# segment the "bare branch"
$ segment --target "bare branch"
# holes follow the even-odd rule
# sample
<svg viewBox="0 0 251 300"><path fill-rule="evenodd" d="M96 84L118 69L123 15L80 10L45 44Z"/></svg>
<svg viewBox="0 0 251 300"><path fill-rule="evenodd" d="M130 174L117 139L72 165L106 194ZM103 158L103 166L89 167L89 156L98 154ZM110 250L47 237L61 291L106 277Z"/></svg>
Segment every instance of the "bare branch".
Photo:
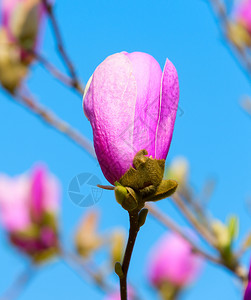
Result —
<svg viewBox="0 0 251 300"><path fill-rule="evenodd" d="M79 84L77 87L72 79L61 72L51 63L43 56L40 54L34 51L32 51L32 53L38 62L47 70L57 79L65 85L74 89L81 97L82 98L84 91L83 86L82 88Z"/></svg>
<svg viewBox="0 0 251 300"><path fill-rule="evenodd" d="M219 257L212 256L212 255L208 253L204 250L199 247L189 238L187 234L185 234L179 226L166 215L161 212L155 205L151 204L147 204L146 206L153 217L169 229L176 233L186 240L191 246L194 251L209 261L221 266L230 271L234 274L244 283L247 279L247 271L243 267L239 265L238 264L236 268L231 268L225 264L223 260ZM218 252L217 248L214 249Z"/></svg>
<svg viewBox="0 0 251 300"><path fill-rule="evenodd" d="M96 286L99 289L103 292L108 294L114 292L114 287L112 287L109 283L105 281L106 280L91 268L88 266L87 262L85 262L78 256L72 252L68 252L64 251L61 256L61 257L70 268L86 280L87 275L88 276Z"/></svg>
<svg viewBox="0 0 251 300"><path fill-rule="evenodd" d="M48 109L44 107L38 102L30 96L25 95L21 93L14 95L10 95L12 99L29 109L33 113L43 121L53 128L62 133L71 140L77 144L86 151L94 158L96 158L95 152L91 142L79 132L68 124L68 123L62 120L52 112Z"/></svg>
<svg viewBox="0 0 251 300"><path fill-rule="evenodd" d="M150 214L163 224L165 226L180 236L190 244L194 252L198 253L200 255L208 260L209 260L217 264L221 264L221 260L219 258L215 257L201 249L193 242L185 232L183 232L181 228L170 218L159 210L157 206L153 204L145 204L148 209Z"/></svg>
<svg viewBox="0 0 251 300"><path fill-rule="evenodd" d="M229 37L228 33L231 25L227 14L226 8L223 2L219 0L209 0L211 3L219 19L221 26L222 31L226 39L230 44L237 56L240 60L242 64L245 68L248 73L248 78L250 81L251 75L251 58L248 54L245 48L241 48L236 45Z"/></svg>
<svg viewBox="0 0 251 300"><path fill-rule="evenodd" d="M13 300L18 298L34 275L36 268L33 264L31 264L18 276L10 287L5 293L4 295L0 297L0 300Z"/></svg>
<svg viewBox="0 0 251 300"><path fill-rule="evenodd" d="M72 79L72 86L79 90L83 90L83 88L82 88L75 69L73 64L66 51L65 48L60 30L54 12L52 4L47 0L42 0L48 15L50 19L55 38L58 50L67 69Z"/></svg>
<svg viewBox="0 0 251 300"><path fill-rule="evenodd" d="M216 246L216 241L214 237L211 233L211 231L201 224L193 214L187 207L183 202L178 193L176 193L172 195L172 199L182 213L186 218L194 227L202 237L205 241L207 241L214 249Z"/></svg>

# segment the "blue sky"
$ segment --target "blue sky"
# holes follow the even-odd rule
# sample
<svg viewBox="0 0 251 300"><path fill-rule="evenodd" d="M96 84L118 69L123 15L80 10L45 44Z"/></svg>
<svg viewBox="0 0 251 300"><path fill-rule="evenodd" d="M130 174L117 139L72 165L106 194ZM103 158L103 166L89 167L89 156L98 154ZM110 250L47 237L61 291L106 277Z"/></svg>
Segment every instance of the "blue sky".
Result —
<svg viewBox="0 0 251 300"><path fill-rule="evenodd" d="M180 84L180 106L185 114L177 117L173 139L167 161L178 155L183 155L191 162L191 183L198 192L207 178L215 178L217 185L208 207L213 216L224 221L229 214L237 214L240 218L240 241L250 229L251 221L251 211L246 203L251 193L251 118L242 111L239 102L242 96L251 94L250 83L226 44L219 31L218 24L207 1L199 0L184 1L180 0L136 1L95 0L89 1L56 1L56 12L68 51L83 82L87 81L98 64L108 55L122 51L139 51L146 52L154 56L163 68L167 56L177 68ZM23 108L1 93L0 110L1 118L0 143L0 170L11 175L22 173L27 170L37 161L44 161L62 182L62 210L61 217L63 241L69 248L72 242L72 234L81 217L88 209L75 206L68 197L67 188L72 178L79 173L92 171L103 184L107 183L95 161L86 153L64 137L47 126ZM20 296L20 300L45 299L102 299L103 295L88 282L84 282L60 260L45 267L34 278L29 286ZM92 135L90 124L83 114L81 99L52 78L41 66L35 64L29 77L28 85L40 102L47 106L91 139ZM204 270L196 283L183 297L188 300L241 299L241 291L238 282L226 271L211 264L205 264ZM139 235L134 254L130 271L131 280L139 289L144 299L156 299L155 294L148 286L144 275L147 251L164 230L155 220L149 218ZM9 245L1 232L0 260L1 269L0 292L3 292L13 279L26 266L24 260ZM96 206L102 214L101 232L118 225L128 228L127 215L115 201L112 192L104 191L101 200ZM47 23L42 51L59 68L63 70L63 66L57 56L51 32ZM167 199L160 203L160 207L182 225L186 225L183 219ZM243 262L248 265L250 252L244 258Z"/></svg>

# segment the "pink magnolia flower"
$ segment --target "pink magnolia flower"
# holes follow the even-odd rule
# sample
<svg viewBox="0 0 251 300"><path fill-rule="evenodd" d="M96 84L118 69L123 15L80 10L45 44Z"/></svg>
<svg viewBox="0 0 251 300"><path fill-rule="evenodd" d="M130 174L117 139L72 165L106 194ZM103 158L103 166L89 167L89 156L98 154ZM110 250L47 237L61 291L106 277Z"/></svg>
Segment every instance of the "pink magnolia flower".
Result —
<svg viewBox="0 0 251 300"><path fill-rule="evenodd" d="M248 277L248 284L245 291L244 296L244 300L251 300L251 264L250 267Z"/></svg>
<svg viewBox="0 0 251 300"><path fill-rule="evenodd" d="M22 230L28 227L31 223L30 217L27 208L28 202L29 200L27 196L29 192L29 182L27 177L23 175L17 177L11 178L5 175L1 174L0 177L0 212L1 220L2 224L8 232L9 231Z"/></svg>
<svg viewBox="0 0 251 300"><path fill-rule="evenodd" d="M244 296L244 300L251 300L251 283L249 282L246 288Z"/></svg>
<svg viewBox="0 0 251 300"><path fill-rule="evenodd" d="M33 257L45 250L52 248L56 248L58 243L57 224L57 214L60 195L58 182L56 178L48 173L45 167L41 165L36 165L30 175L24 174L12 178L5 175L0 175L0 220L3 226L8 233L11 241L16 246L22 251Z"/></svg>
<svg viewBox="0 0 251 300"><path fill-rule="evenodd" d="M149 280L154 286L159 287L163 283L167 282L172 284L177 287L182 287L192 282L197 276L201 268L201 264L202 262L200 258L192 252L190 244L179 236L173 233L169 233L164 235L157 243L152 250L149 257L148 276Z"/></svg>
<svg viewBox="0 0 251 300"><path fill-rule="evenodd" d="M33 213L33 217L40 219L44 212L56 213L58 210L59 200L60 196L59 189L59 184L57 180L54 176L48 174L46 168L42 165L38 165L33 171L31 177L31 207Z"/></svg>
<svg viewBox="0 0 251 300"><path fill-rule="evenodd" d="M11 42L19 42L23 48L29 48L33 49L37 46L38 42L39 33L43 17L45 14L45 9L43 4L41 0L2 0L1 6L2 22L3 29L5 29ZM28 54L23 51L21 54L23 59L27 58Z"/></svg>
<svg viewBox="0 0 251 300"><path fill-rule="evenodd" d="M158 63L153 57L145 53L137 52L130 53L122 52L110 56L103 61L97 68L88 83L84 96L84 111L91 124L93 130L95 151L104 175L111 184L120 179L125 172L132 166L132 162L135 155L139 150L145 149L148 151L148 155L158 159L165 159L169 149L172 137L179 97L179 89L178 76L175 68L171 62L167 59L163 72Z"/></svg>
<svg viewBox="0 0 251 300"><path fill-rule="evenodd" d="M104 300L121 300L120 293L120 291L116 291L118 292L115 292L106 296ZM129 285L128 290L128 300L133 300L134 298L134 294L133 290Z"/></svg>
<svg viewBox="0 0 251 300"><path fill-rule="evenodd" d="M239 1L234 12L234 16L236 20L240 23L251 33L251 0L241 0L243 1Z"/></svg>
<svg viewBox="0 0 251 300"><path fill-rule="evenodd" d="M2 22L2 23L4 27L7 27L9 24L12 12L14 11L18 4L22 3L23 0L2 0L1 3Z"/></svg>

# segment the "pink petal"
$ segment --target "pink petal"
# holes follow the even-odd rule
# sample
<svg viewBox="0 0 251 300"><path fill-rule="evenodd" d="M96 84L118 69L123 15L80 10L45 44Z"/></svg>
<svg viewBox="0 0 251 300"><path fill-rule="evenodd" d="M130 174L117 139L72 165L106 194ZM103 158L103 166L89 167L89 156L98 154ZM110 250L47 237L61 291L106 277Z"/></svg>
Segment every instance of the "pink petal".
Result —
<svg viewBox="0 0 251 300"><path fill-rule="evenodd" d="M251 283L249 282L246 288L244 296L244 300L251 300Z"/></svg>
<svg viewBox="0 0 251 300"><path fill-rule="evenodd" d="M45 181L46 171L44 167L42 166L36 166L33 171L33 172L31 176L31 197L30 195L32 213L36 220L40 220L42 216L43 212L43 205L44 200L43 200L46 196L44 193Z"/></svg>
<svg viewBox="0 0 251 300"><path fill-rule="evenodd" d="M162 79L162 84L160 104L161 108L159 112L159 117L158 124L156 132L156 143L155 145L156 149L155 153L157 159L165 159L168 153L171 142L178 105L179 97L179 85L177 72L173 64L167 59L164 69Z"/></svg>
<svg viewBox="0 0 251 300"><path fill-rule="evenodd" d="M160 239L154 247L150 254L149 259L148 277L152 284L157 286L163 282L167 281L175 285L179 286L183 286L188 284L194 280L197 276L201 267L201 260L199 257L192 253L190 245L184 240L178 236L174 234L166 234Z"/></svg>
<svg viewBox="0 0 251 300"><path fill-rule="evenodd" d="M36 36L33 37L32 45L33 49L39 48L40 44L41 36L41 29L43 21L46 11L42 1L36 0L3 0L1 5L2 23L3 26L6 31L11 42L16 42L16 37L13 31L12 25L14 18L17 18L17 11L24 8L27 12L31 13L36 13L37 17L37 31ZM29 61L30 54L21 49L20 53L21 59L25 61ZM31 8L36 4L36 10L32 11ZM53 2L52 0L48 2Z"/></svg>
<svg viewBox="0 0 251 300"><path fill-rule="evenodd" d="M56 178L48 173L46 167L43 165L36 165L31 176L31 204L33 215L38 221L45 211L48 212L56 212L58 209L60 194L59 184Z"/></svg>
<svg viewBox="0 0 251 300"><path fill-rule="evenodd" d="M160 93L162 73L161 69L157 61L149 54L138 52L134 52L127 55L131 62L133 67L133 71L137 84L137 100L135 110L133 129L133 145L134 155L140 150L145 149L148 151L148 155L155 157L155 145L156 131L159 115Z"/></svg>
<svg viewBox="0 0 251 300"><path fill-rule="evenodd" d="M88 90L84 98L84 107L85 113L90 121L93 129L95 150L102 170L108 181L113 184L117 180L128 170L132 163L134 152L131 146L133 140L133 136L128 128L134 124L134 114L137 96L137 91L136 80L134 76L131 62L126 55L122 53L118 53L108 57L105 61L98 66L93 75L92 81Z"/></svg>
<svg viewBox="0 0 251 300"><path fill-rule="evenodd" d="M116 291L118 292L115 292L106 296L104 300L121 300L120 293L120 291ZM134 298L134 294L133 290L131 286L129 286L128 289L128 300L133 300Z"/></svg>
<svg viewBox="0 0 251 300"><path fill-rule="evenodd" d="M44 199L44 210L48 212L52 212L55 213L58 211L59 207L60 200L61 196L61 191L60 184L57 178L54 176L50 174L49 174L46 180L45 190L45 194L46 196Z"/></svg>
<svg viewBox="0 0 251 300"><path fill-rule="evenodd" d="M29 183L27 178L23 176L16 177L10 178L4 175L0 175L0 218L1 222L5 228L5 229L9 231L22 230L26 228L30 225L30 220L28 204Z"/></svg>
<svg viewBox="0 0 251 300"><path fill-rule="evenodd" d="M9 24L11 15L15 9L18 4L22 2L22 0L2 0L1 7L2 19L2 23L4 27L7 27Z"/></svg>
<svg viewBox="0 0 251 300"><path fill-rule="evenodd" d="M238 20L241 23L247 28L247 30L251 32L251 0L243 0L239 3L238 3L234 11L234 18Z"/></svg>

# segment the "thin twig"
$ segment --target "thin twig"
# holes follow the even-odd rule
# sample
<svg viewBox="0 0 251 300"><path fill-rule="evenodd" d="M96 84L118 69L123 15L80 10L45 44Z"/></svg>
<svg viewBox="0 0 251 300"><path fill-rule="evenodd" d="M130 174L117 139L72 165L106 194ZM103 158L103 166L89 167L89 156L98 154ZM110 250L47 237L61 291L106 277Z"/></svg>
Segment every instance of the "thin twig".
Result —
<svg viewBox="0 0 251 300"><path fill-rule="evenodd" d="M129 212L130 225L129 234L128 240L124 256L122 266L122 274L119 276L120 280L120 292L121 300L127 300L127 276L132 254L137 236L140 228L138 220L138 212L136 209L135 211Z"/></svg>
<svg viewBox="0 0 251 300"><path fill-rule="evenodd" d="M76 88L76 87L73 80L72 79L61 72L51 63L43 56L40 54L34 51L32 51L32 53L38 62L47 70L57 79L65 85L74 89L81 97L82 98L84 90L82 89L84 88Z"/></svg>
<svg viewBox="0 0 251 300"><path fill-rule="evenodd" d="M220 249L219 249L215 238L212 234L210 230L203 225L203 224L199 222L192 212L186 206L183 202L178 193L176 193L171 196L172 201L173 200L174 204L176 204L180 211L186 219L186 220L190 222L191 224L206 242L216 250L217 250L220 255L221 255L221 253ZM235 274L243 281L245 281L247 277L247 275L246 271L243 267L238 264L237 258L234 254L235 262L235 264L231 265L227 264L223 259L220 264Z"/></svg>
<svg viewBox="0 0 251 300"><path fill-rule="evenodd" d="M58 23L55 16L52 4L47 0L42 0L46 10L51 22L55 38L57 45L58 50L67 69L72 79L73 88L74 87L80 91L83 95L83 89L77 76L74 66L65 49L65 48L61 34L60 30L59 29Z"/></svg>
<svg viewBox="0 0 251 300"><path fill-rule="evenodd" d="M4 294L4 295L0 297L0 300L13 300L18 298L34 275L35 271L35 266L31 264L17 277L10 287Z"/></svg>
<svg viewBox="0 0 251 300"><path fill-rule="evenodd" d="M208 242L214 249L216 246L216 241L214 237L208 229L201 224L193 214L186 206L183 202L178 193L174 193L171 198L173 201L177 206L182 213L186 218L200 234L205 241Z"/></svg>
<svg viewBox="0 0 251 300"><path fill-rule="evenodd" d="M223 262L217 257L215 257L201 249L193 242L185 232L183 232L181 228L170 218L159 210L157 206L153 204L149 204L144 205L148 208L150 214L163 224L165 226L171 230L179 235L191 245L193 251L197 253L208 260L214 262L212 263L220 264Z"/></svg>
<svg viewBox="0 0 251 300"><path fill-rule="evenodd" d="M75 129L71 127L68 123L62 120L58 117L52 112L43 106L30 96L29 97L21 93L14 95L9 95L15 100L19 103L23 105L43 121L53 128L60 132L73 141L86 151L94 158L96 158L95 152L91 142Z"/></svg>
<svg viewBox="0 0 251 300"><path fill-rule="evenodd" d="M76 91L81 97L81 100L84 92L84 88L79 85L76 88L74 80L70 77L66 75L60 71L47 59L41 54L36 51L37 50L31 49L27 49L23 48L21 44L20 44L16 41L17 46L21 48L20 49L28 54L29 54L35 59L50 73L57 79L62 83L68 87L70 87Z"/></svg>
<svg viewBox="0 0 251 300"><path fill-rule="evenodd" d="M241 258L245 253L246 251L250 250L251 242L251 233L249 232L246 236L242 242L240 248L236 250L235 254L237 258Z"/></svg>
<svg viewBox="0 0 251 300"><path fill-rule="evenodd" d="M234 268L232 268L225 264L223 260L219 257L215 257L201 249L184 233L180 227L176 224L167 216L160 211L155 205L151 204L147 204L146 206L148 209L150 214L155 217L155 218L165 226L174 232L178 234L188 242L191 246L194 251L206 259L218 265L220 265L224 268L231 272L235 275L243 282L245 282L247 278L247 272L242 266L238 265ZM218 251L217 247L215 250Z"/></svg>
<svg viewBox="0 0 251 300"><path fill-rule="evenodd" d="M176 193L179 193L181 197L183 197L188 204L189 204L196 214L201 222L206 226L207 226L210 231L209 224L209 222L208 217L205 212L200 202L192 196L191 192L188 188L186 189L180 191L182 192L177 191Z"/></svg>
<svg viewBox="0 0 251 300"><path fill-rule="evenodd" d="M248 73L248 78L250 81L251 75L251 60L249 56L245 50L245 48L240 48L235 45L228 36L228 33L231 25L229 21L225 5L221 1L217 0L209 0L218 16L221 23L222 30L225 37L228 41L234 50L238 55Z"/></svg>
<svg viewBox="0 0 251 300"><path fill-rule="evenodd" d="M242 108L249 116L250 118L251 114L251 99L249 97L245 97L244 100L243 98L241 102L240 100L240 104Z"/></svg>

